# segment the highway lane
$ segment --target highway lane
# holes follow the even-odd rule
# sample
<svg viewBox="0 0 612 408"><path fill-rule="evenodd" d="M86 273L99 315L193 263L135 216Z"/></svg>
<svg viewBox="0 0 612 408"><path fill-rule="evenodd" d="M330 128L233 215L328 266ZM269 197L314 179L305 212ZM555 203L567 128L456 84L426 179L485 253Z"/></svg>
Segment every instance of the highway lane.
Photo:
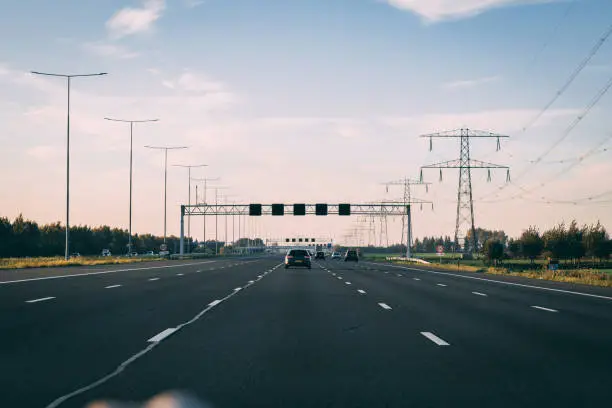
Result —
<svg viewBox="0 0 612 408"><path fill-rule="evenodd" d="M118 272L111 274L95 275L0 285L0 359L3 368L0 372L0 383L3 389L0 399L0 406L43 406L48 400L88 379L96 377L118 364L124 357L139 349L158 333L181 322L185 316L197 313L206 301L210 302L257 277L257 271L266 269L269 260L228 259L205 263L176 262L173 268ZM27 301L42 299L54 298L31 303Z"/></svg>
<svg viewBox="0 0 612 408"><path fill-rule="evenodd" d="M608 350L612 335L609 323L611 301L556 293L552 296L570 298L556 311L532 308L551 295L532 289L504 286L427 273L404 273L386 265L366 266L327 261L310 270L276 268L206 310L186 327L130 360L124 354L124 371L115 373L93 388L75 395L58 406L77 407L90 400L105 397L139 401L167 389L187 389L214 403L217 408L258 406L277 407L401 407L492 406L496 407L585 406L608 405L611 396L612 373ZM580 314L572 315L572 304ZM183 316L186 322L194 316Z"/></svg>

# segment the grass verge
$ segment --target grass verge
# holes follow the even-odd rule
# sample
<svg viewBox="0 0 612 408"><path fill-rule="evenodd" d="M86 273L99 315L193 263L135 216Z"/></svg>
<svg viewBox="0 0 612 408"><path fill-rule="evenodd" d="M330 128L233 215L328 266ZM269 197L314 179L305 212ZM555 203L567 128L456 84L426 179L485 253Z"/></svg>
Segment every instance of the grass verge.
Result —
<svg viewBox="0 0 612 408"><path fill-rule="evenodd" d="M61 257L38 257L34 258L6 258L0 259L0 270L5 269L47 268L60 267L83 266L122 264L156 261L163 260L163 258L152 257L144 258L137 258L103 257L84 257L72 258L67 261Z"/></svg>
<svg viewBox="0 0 612 408"><path fill-rule="evenodd" d="M437 264L433 263L429 265L417 264L413 262L399 261L395 261L394 264L412 265L417 266L421 269L474 272L479 272L494 275L501 275L523 277L534 279L583 284L602 287L612 287L612 275L604 270L592 270L588 269L564 270L553 271L544 269L538 270L517 272L502 268L491 268L483 266L462 265L450 264Z"/></svg>

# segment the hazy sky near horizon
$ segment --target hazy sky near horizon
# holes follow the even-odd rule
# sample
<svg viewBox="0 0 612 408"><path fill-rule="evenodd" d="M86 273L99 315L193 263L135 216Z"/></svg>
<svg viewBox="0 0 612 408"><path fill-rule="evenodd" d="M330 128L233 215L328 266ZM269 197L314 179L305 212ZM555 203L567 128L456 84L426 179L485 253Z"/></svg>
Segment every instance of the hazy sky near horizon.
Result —
<svg viewBox="0 0 612 408"><path fill-rule="evenodd" d="M552 99L609 28L612 4L609 0L123 0L22 0L3 3L0 17L0 122L1 162L0 216L25 216L40 222L65 221L66 84L63 79L32 76L30 70L64 73L109 72L109 76L73 79L71 98L71 224L128 226L129 125L102 120L105 116L126 119L160 118L159 122L134 125L134 188L133 231L163 234L163 152L145 149L143 145L187 145L191 149L169 153L169 164L209 164L205 169L192 169L192 177L219 177L230 202L365 202L399 199L402 188L390 187L388 194L381 183L407 176L418 179L421 165L458 158L460 148L457 140L433 140L433 152L419 135L465 127L510 135L497 153L495 140L473 140L472 158L510 166L513 184L505 185L505 171L493 171L490 183L486 171L472 171L476 226L504 230L514 236L533 223L543 229L576 218L581 224L600 221L612 229L612 92L605 94L586 116L583 111L612 78L612 38L605 42L574 81L536 122L531 121ZM440 183L438 170L425 170L424 179L433 183L428 192L416 187L412 195L434 201L434 207L414 208L414 236L454 234L458 171L445 169ZM251 228L266 236L332 236L339 240L356 221L329 216L251 220ZM179 233L179 204L187 202L187 169L168 167L168 231ZM389 221L390 242L400 241L399 220ZM192 236L202 238L202 220L192 218ZM209 220L208 239L214 238L214 225Z"/></svg>

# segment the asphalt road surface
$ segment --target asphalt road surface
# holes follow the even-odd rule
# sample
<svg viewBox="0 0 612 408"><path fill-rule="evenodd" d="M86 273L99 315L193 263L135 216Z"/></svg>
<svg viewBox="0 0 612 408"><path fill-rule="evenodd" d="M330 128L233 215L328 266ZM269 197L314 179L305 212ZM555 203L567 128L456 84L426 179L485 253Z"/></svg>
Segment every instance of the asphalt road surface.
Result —
<svg viewBox="0 0 612 408"><path fill-rule="evenodd" d="M165 390L188 390L217 408L244 407L606 407L612 402L612 291L539 281L431 271L364 262L358 264L327 260L316 263L312 269L283 269L280 257L267 258L184 261L63 271L4 273L0 282L0 407L83 407L89 401L101 399L142 401Z"/></svg>

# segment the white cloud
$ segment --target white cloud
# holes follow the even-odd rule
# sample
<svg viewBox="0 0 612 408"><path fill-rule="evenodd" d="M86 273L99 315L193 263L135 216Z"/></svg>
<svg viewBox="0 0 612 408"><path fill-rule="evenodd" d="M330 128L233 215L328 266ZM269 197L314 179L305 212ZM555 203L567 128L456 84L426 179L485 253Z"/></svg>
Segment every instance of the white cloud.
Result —
<svg viewBox="0 0 612 408"><path fill-rule="evenodd" d="M145 32L151 29L153 25L161 16L165 8L165 0L144 0L141 8L135 8L127 7L122 9L117 12L106 22L106 26L112 38L120 38L129 35Z"/></svg>
<svg viewBox="0 0 612 408"><path fill-rule="evenodd" d="M31 148L26 151L27 155L35 159L42 161L52 160L58 158L61 154L59 149L56 146L40 145Z"/></svg>
<svg viewBox="0 0 612 408"><path fill-rule="evenodd" d="M399 9L410 11L418 15L428 22L435 22L444 20L466 18L480 14L490 9L523 4L537 4L554 2L559 0L382 0L390 5Z"/></svg>
<svg viewBox="0 0 612 408"><path fill-rule="evenodd" d="M155 68L148 68L147 71L148 72L151 74L156 76L161 74L161 71L159 69Z"/></svg>
<svg viewBox="0 0 612 408"><path fill-rule="evenodd" d="M205 3L207 1L203 0L185 0L185 6L189 8L193 8L201 5Z"/></svg>
<svg viewBox="0 0 612 408"><path fill-rule="evenodd" d="M482 85L493 82L499 81L501 77L497 76L490 76L488 77L479 78L464 80L459 80L453 81L443 84L443 87L447 89L463 89L470 88Z"/></svg>
<svg viewBox="0 0 612 408"><path fill-rule="evenodd" d="M197 74L188 71L173 79L165 80L161 83L166 87L173 89L179 89L191 92L214 93L218 93L227 91L227 86L222 82L214 80L203 74Z"/></svg>
<svg viewBox="0 0 612 408"><path fill-rule="evenodd" d="M109 57L121 59L130 59L139 56L139 53L131 51L124 47L119 45L102 42L90 42L83 44L83 49L95 55L105 57Z"/></svg>

